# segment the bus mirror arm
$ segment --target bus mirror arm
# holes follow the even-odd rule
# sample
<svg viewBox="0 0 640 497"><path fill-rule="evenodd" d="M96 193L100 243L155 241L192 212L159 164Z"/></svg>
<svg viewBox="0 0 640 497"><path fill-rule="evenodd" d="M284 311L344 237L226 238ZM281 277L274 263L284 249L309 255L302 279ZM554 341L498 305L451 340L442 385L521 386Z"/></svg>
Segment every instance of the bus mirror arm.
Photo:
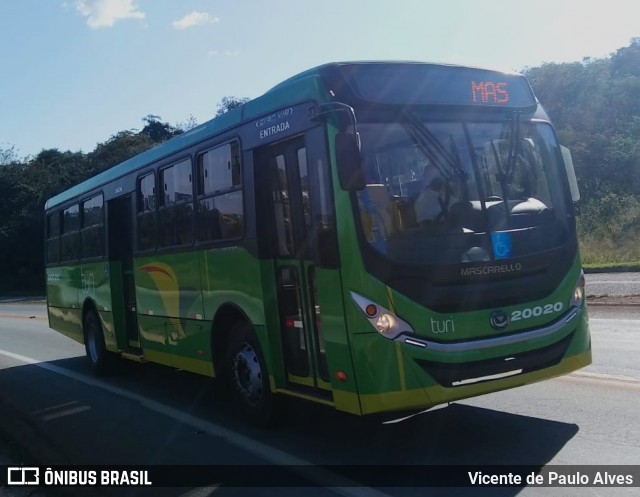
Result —
<svg viewBox="0 0 640 497"><path fill-rule="evenodd" d="M341 102L334 102L330 103L318 105L312 109L312 115L311 119L317 121L325 118L330 115L335 115L336 124L339 130L345 130L350 124L356 131L356 117L353 107Z"/></svg>
<svg viewBox="0 0 640 497"><path fill-rule="evenodd" d="M339 102L333 102L316 106L313 110L313 119L317 120L329 115L335 115L336 123L339 131L336 137L335 145L336 159L340 184L343 189L349 191L356 191L363 190L366 185L362 168L360 137L357 128L357 123L354 109L349 105Z"/></svg>

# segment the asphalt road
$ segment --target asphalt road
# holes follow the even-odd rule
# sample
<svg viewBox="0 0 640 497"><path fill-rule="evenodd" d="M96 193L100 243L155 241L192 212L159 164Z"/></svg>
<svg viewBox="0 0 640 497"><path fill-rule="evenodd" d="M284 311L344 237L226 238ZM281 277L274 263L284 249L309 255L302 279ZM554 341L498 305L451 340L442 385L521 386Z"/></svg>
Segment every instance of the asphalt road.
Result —
<svg viewBox="0 0 640 497"><path fill-rule="evenodd" d="M288 400L280 428L274 431L258 430L236 419L226 400L221 398L206 378L154 365L122 362L113 377L93 378L85 365L83 347L48 329L41 304L0 304L0 424L4 430L0 454L6 461L51 464L223 464L242 465L262 464L292 467L297 474L306 465L305 478L324 480L335 477L334 466L328 473L317 465L381 465L376 470L391 472L406 465L592 465L611 470L610 465L638 464L640 460L640 433L637 428L640 405L640 308L629 306L593 306L590 311L594 355L593 365L565 377L469 400L392 425L373 424L317 406ZM428 496L432 495L527 496L637 495L637 488L511 488L475 489L363 488L350 486L335 489L263 488L246 489L211 485L199 488L130 490L116 495L228 496L233 495L317 495ZM63 495L87 495L87 490L64 489ZM114 495L114 489L95 490L94 495ZM49 490L30 495L52 496Z"/></svg>
<svg viewBox="0 0 640 497"><path fill-rule="evenodd" d="M588 297L601 297L605 296L614 298L625 297L640 296L640 272L627 273L624 272L620 273L590 273L586 275L586 289ZM615 304L615 299L611 301Z"/></svg>

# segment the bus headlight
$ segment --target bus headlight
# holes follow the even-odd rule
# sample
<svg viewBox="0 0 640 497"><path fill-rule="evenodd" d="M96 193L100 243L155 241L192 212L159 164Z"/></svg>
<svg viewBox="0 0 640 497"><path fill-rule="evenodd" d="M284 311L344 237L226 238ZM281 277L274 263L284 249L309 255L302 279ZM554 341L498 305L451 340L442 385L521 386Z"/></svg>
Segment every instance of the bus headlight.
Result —
<svg viewBox="0 0 640 497"><path fill-rule="evenodd" d="M369 300L354 292L351 293L352 298L375 330L381 335L392 340L402 333L413 333L412 327L401 319L391 311L383 307L376 303Z"/></svg>
<svg viewBox="0 0 640 497"><path fill-rule="evenodd" d="M570 303L571 306L579 308L583 306L585 299L585 280L584 273L582 273L575 287Z"/></svg>
<svg viewBox="0 0 640 497"><path fill-rule="evenodd" d="M394 328L396 328L395 323L395 319L393 315L386 313L382 313L384 314L379 315L375 322L375 326L378 332L382 334L386 334L393 331Z"/></svg>

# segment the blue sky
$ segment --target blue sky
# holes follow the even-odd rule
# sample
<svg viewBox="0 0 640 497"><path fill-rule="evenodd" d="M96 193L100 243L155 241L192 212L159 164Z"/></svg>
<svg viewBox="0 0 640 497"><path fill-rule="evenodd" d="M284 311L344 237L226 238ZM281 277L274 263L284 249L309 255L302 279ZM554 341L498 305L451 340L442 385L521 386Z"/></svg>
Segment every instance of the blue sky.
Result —
<svg viewBox="0 0 640 497"><path fill-rule="evenodd" d="M173 124L186 121L192 114L200 124L212 117L222 96L257 97L280 81L307 68L330 61L392 59L456 63L517 71L546 62L563 62L606 56L640 34L640 2L611 0L604 2L563 0L445 0L315 0L0 0L0 148L15 147L20 156L34 155L45 148L89 152L118 131L143 127L142 117L152 113Z"/></svg>

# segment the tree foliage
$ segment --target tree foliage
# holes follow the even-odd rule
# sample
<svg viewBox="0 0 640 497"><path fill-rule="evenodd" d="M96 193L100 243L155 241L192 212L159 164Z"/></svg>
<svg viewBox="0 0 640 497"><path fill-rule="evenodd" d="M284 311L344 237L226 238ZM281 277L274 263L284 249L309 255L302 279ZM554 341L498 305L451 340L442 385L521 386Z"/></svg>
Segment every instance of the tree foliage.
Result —
<svg viewBox="0 0 640 497"><path fill-rule="evenodd" d="M151 141L155 143L161 143L183 132L181 130L167 123L162 123L159 116L150 114L143 118L143 120L146 124L141 131L140 134L148 136Z"/></svg>
<svg viewBox="0 0 640 497"><path fill-rule="evenodd" d="M19 160L18 154L15 146L12 146L8 148L0 148L0 166L10 164L14 162L18 162Z"/></svg>
<svg viewBox="0 0 640 497"><path fill-rule="evenodd" d="M588 203L610 193L640 195L640 147L637 142L640 137L640 37L632 40L630 46L619 49L608 58L598 59L586 59L582 62L559 64L545 64L539 67L528 69L525 73L538 97L554 121L560 141L571 149L583 198Z"/></svg>
<svg viewBox="0 0 640 497"><path fill-rule="evenodd" d="M215 117L221 116L227 112L248 102L250 99L246 97L225 96L217 106Z"/></svg>

